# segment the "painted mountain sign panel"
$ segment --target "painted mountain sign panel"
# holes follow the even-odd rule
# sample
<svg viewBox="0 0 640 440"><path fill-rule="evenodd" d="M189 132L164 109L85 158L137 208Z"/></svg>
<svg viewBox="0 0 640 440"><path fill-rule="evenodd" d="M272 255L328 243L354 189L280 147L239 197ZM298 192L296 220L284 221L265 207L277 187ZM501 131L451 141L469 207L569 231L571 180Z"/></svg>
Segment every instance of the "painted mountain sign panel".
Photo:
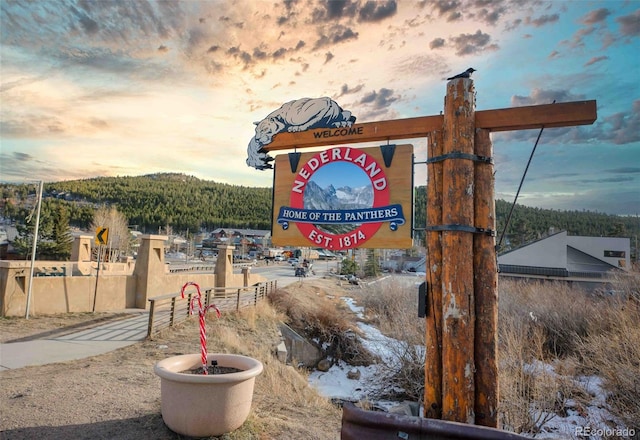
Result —
<svg viewBox="0 0 640 440"><path fill-rule="evenodd" d="M399 145L359 149L347 146L341 146L318 152L277 155L275 159L272 241L274 245L312 247L336 250L356 248L408 248L412 246L413 145Z"/></svg>

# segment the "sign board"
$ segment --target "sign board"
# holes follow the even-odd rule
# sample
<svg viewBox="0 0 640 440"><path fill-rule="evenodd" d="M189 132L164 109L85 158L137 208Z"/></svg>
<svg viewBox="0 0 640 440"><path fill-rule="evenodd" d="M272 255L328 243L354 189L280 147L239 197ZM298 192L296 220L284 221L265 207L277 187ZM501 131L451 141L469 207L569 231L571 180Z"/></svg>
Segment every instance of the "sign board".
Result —
<svg viewBox="0 0 640 440"><path fill-rule="evenodd" d="M97 227L96 230L95 245L106 245L108 241L108 237L109 229L106 227Z"/></svg>
<svg viewBox="0 0 640 440"><path fill-rule="evenodd" d="M293 153L276 156L275 160L272 241L275 246L290 246L313 247L335 250L358 248L410 248L412 244L413 192L413 146L409 145L387 146L358 149L353 147L341 146L314 153Z"/></svg>

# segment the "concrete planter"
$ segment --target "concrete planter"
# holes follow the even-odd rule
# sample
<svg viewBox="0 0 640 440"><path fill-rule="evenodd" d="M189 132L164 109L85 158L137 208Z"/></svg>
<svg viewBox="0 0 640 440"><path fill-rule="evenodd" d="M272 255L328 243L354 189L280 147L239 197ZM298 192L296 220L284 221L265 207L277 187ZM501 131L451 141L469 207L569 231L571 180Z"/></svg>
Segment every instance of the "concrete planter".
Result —
<svg viewBox="0 0 640 440"><path fill-rule="evenodd" d="M244 370L236 373L205 375L179 372L195 369L202 366L200 354L190 354L171 357L155 363L154 371L161 379L161 411L164 422L173 431L184 436L200 437L218 436L232 431L240 427L248 417L251 407L255 378L264 368L259 360L239 355L210 353L206 356L208 365L215 359L220 367L231 367Z"/></svg>

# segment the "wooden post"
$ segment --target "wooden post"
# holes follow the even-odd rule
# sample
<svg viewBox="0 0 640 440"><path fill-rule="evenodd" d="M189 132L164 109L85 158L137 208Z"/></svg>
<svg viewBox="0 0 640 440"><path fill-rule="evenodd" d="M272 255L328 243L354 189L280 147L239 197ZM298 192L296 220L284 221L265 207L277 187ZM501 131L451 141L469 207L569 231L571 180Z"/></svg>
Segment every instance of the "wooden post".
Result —
<svg viewBox="0 0 640 440"><path fill-rule="evenodd" d="M427 292L427 306L425 342L426 346L425 365L425 383L424 406L425 417L429 418L440 419L442 415L442 359L441 355L442 343L442 233L438 231L428 231L426 235L427 245L427 254L426 275L428 287ZM437 226L442 224L442 162L433 162L428 164L427 189L427 225ZM442 156L443 136L442 130L432 132L428 136L428 154L430 158Z"/></svg>
<svg viewBox="0 0 640 440"><path fill-rule="evenodd" d="M476 424L498 428L498 418L497 409L499 392L498 383L497 349L498 339L498 298L497 290L498 276L495 249L495 236L484 234L475 234L473 248L474 262L475 324L475 406ZM477 162L475 166L475 189L474 206L476 227L494 231L496 227L495 214L494 180L493 173L494 167L492 163ZM493 158L493 151L489 130L477 129L475 136L475 155Z"/></svg>
<svg viewBox="0 0 640 440"><path fill-rule="evenodd" d="M446 420L475 424L474 395L475 391L474 338L473 247L473 234L467 231L445 230L443 231L442 250L443 329L442 342L443 375L442 386L443 400L442 417ZM456 79L447 84L444 113L444 133L443 154L453 153L474 154L475 110L475 88L471 79ZM474 226L474 161L461 158L448 158L443 161L443 224L448 225Z"/></svg>

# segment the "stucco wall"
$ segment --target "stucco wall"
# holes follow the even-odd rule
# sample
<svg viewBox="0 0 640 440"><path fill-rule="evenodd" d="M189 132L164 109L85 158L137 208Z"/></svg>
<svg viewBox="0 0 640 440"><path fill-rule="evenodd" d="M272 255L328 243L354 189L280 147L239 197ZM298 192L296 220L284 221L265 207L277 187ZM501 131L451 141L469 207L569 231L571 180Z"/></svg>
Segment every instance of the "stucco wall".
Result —
<svg viewBox="0 0 640 440"><path fill-rule="evenodd" d="M36 262L36 267L43 273L51 267L64 268L65 276L33 276L29 315L41 315L74 312L92 312L95 298L95 312L120 310L131 308L145 309L149 307L148 298L178 292L186 282L197 282L202 288L215 287L217 275L213 273L181 272L173 274L168 272L164 263L164 254L158 251L166 238L162 236L146 236L142 243L149 248L135 263L135 269L132 263L109 263L101 267L96 289L95 268L91 269L88 262ZM30 262L1 260L0 265L0 308L1 316L25 316L27 303L30 268ZM252 274L247 270L235 275L232 268L222 265L215 270L225 270L225 287L246 286L266 281L263 276Z"/></svg>

